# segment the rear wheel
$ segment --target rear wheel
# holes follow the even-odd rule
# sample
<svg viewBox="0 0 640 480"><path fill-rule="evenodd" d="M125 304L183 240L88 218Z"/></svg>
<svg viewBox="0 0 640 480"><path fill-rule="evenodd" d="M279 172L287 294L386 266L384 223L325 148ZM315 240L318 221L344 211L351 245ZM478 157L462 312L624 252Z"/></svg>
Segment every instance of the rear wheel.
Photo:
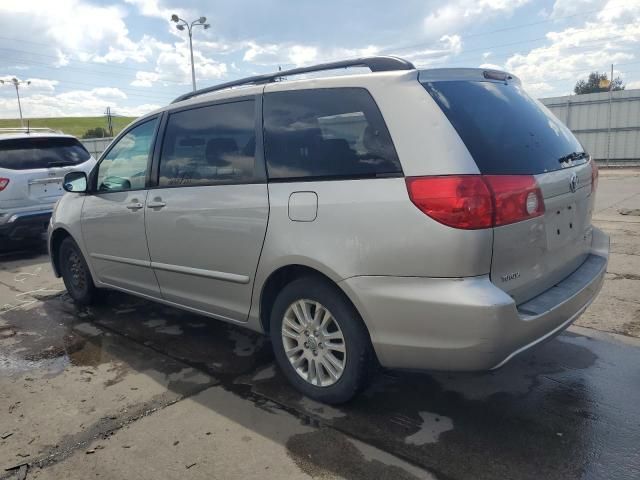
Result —
<svg viewBox="0 0 640 480"><path fill-rule="evenodd" d="M286 285L276 299L271 315L270 332L276 358L284 374L297 389L309 397L323 402L335 404L348 401L366 385L371 356L371 347L367 332L358 313L338 289L321 278L305 277Z"/></svg>
<svg viewBox="0 0 640 480"><path fill-rule="evenodd" d="M84 258L77 244L71 237L68 237L60 243L59 257L60 267L62 277L67 290L71 298L77 303L83 305L87 305L93 303L97 297L97 290L93 282L91 274Z"/></svg>

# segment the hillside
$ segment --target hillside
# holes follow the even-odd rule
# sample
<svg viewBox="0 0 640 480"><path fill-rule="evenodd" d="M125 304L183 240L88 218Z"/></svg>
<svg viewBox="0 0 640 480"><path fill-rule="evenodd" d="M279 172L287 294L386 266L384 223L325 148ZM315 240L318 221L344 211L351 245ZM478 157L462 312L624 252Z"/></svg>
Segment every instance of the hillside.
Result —
<svg viewBox="0 0 640 480"><path fill-rule="evenodd" d="M30 127L46 127L61 131L81 138L87 130L98 127L107 128L106 117L59 117L57 118L34 118L28 119ZM114 136L134 119L134 117L113 117L113 122ZM20 123L19 119L0 119L0 128L13 127L20 127ZM27 120L25 119L25 127Z"/></svg>

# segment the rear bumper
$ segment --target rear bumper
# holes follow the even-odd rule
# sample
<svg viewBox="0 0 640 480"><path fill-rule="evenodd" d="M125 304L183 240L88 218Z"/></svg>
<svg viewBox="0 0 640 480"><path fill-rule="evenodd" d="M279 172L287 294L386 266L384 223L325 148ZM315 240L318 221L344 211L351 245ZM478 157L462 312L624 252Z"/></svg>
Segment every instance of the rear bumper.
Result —
<svg viewBox="0 0 640 480"><path fill-rule="evenodd" d="M6 221L0 224L0 236L6 237L15 240L41 235L46 231L53 209L50 208L36 210L17 212L8 212L6 215Z"/></svg>
<svg viewBox="0 0 640 480"><path fill-rule="evenodd" d="M341 285L356 305L368 327L374 348L381 364L390 368L451 370L486 370L499 367L521 352L562 332L584 311L597 295L604 280L609 255L609 237L594 227L591 253L583 264L564 280L526 303L517 306L512 298L492 283L488 276L461 278L375 277L355 277L342 281Z"/></svg>

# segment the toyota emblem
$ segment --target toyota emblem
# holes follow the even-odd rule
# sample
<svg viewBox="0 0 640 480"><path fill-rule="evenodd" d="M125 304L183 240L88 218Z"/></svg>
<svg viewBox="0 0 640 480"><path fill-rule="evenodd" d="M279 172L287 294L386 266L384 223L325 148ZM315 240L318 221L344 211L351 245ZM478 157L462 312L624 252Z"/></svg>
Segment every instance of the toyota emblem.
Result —
<svg viewBox="0 0 640 480"><path fill-rule="evenodd" d="M577 174L574 172L571 176L569 182L570 191L575 193L578 187L579 181Z"/></svg>

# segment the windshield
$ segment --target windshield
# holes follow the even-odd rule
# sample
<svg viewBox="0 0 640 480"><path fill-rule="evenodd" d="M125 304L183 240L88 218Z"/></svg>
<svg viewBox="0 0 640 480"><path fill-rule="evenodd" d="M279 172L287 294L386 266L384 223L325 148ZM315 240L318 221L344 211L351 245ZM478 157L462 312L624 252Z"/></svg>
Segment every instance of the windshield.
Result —
<svg viewBox="0 0 640 480"><path fill-rule="evenodd" d="M583 148L569 129L541 104L527 95L520 85L481 81L437 81L422 83L443 111L462 139L482 174L539 174L586 162Z"/></svg>
<svg viewBox="0 0 640 480"><path fill-rule="evenodd" d="M61 137L32 137L28 138L0 140L0 168L15 170L37 169L75 165L86 161L91 157L83 145L75 138Z"/></svg>

